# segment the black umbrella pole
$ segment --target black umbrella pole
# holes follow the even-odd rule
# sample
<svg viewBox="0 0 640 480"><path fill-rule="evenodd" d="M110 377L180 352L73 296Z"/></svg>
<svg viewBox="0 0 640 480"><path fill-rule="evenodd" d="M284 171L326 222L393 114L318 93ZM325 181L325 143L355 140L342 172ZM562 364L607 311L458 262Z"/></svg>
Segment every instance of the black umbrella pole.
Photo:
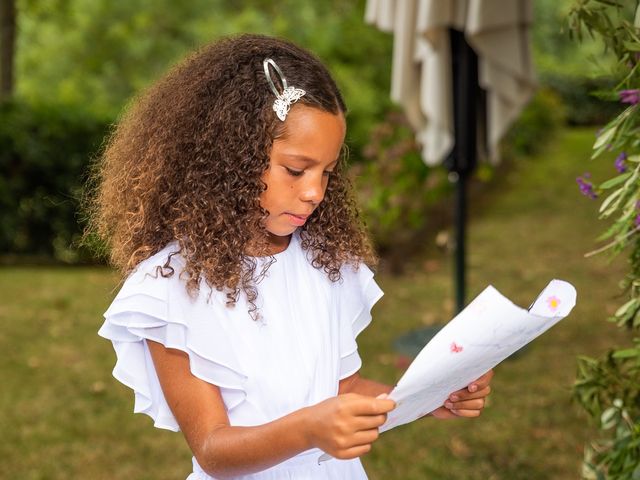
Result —
<svg viewBox="0 0 640 480"><path fill-rule="evenodd" d="M456 174L455 228L455 283L456 313L461 312L465 306L466 302L466 261L465 257L466 251L466 244L465 240L466 236L467 182L467 176L465 172L461 172Z"/></svg>
<svg viewBox="0 0 640 480"><path fill-rule="evenodd" d="M477 134L478 104L481 97L480 92L478 74L478 57L467 41L463 32L451 29L450 33L452 62L452 80L454 123L454 147L446 163L456 184L455 220L455 287L456 309L458 313L464 308L466 284L465 277L465 263L466 244L465 239L467 208L467 181L476 167L477 155Z"/></svg>

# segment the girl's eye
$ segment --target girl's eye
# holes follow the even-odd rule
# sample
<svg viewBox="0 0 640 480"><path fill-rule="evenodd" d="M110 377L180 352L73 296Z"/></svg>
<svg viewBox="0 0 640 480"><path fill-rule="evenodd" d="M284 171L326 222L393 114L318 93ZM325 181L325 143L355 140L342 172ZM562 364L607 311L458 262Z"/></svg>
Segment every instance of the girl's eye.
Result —
<svg viewBox="0 0 640 480"><path fill-rule="evenodd" d="M288 167L285 167L286 170L288 174L292 176L297 177L302 175L304 171L302 170L295 170Z"/></svg>

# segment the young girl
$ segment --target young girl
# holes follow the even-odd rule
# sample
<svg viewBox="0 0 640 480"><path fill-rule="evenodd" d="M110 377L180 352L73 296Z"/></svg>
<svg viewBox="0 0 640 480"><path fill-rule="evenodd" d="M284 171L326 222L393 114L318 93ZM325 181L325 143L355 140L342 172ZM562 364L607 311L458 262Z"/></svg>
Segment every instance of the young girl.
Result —
<svg viewBox="0 0 640 480"><path fill-rule="evenodd" d="M151 415L157 427L182 431L194 455L191 480L219 478L284 479L366 479L359 457L369 451L394 402L385 397L392 387L359 376L361 363L355 338L371 321L370 308L382 295L367 265L376 261L351 199L344 165L345 104L330 74L314 56L288 42L258 35L244 35L207 46L184 61L134 103L124 116L108 144L102 160L94 214L95 226L109 245L113 263L128 277L106 313L100 335L112 341L118 357L113 375L135 391L135 411ZM445 418L478 416L489 392L490 372L465 389L455 393L433 416ZM318 462L323 451L333 456L330 461Z"/></svg>

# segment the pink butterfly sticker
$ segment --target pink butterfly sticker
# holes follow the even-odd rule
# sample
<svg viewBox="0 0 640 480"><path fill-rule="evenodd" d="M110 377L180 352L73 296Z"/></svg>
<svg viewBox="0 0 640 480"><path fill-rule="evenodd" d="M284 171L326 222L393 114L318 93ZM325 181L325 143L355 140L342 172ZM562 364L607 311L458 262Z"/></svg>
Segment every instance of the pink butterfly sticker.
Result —
<svg viewBox="0 0 640 480"><path fill-rule="evenodd" d="M451 343L450 347L450 351L453 353L458 353L462 351L463 349L464 348L460 345L458 345L455 341Z"/></svg>

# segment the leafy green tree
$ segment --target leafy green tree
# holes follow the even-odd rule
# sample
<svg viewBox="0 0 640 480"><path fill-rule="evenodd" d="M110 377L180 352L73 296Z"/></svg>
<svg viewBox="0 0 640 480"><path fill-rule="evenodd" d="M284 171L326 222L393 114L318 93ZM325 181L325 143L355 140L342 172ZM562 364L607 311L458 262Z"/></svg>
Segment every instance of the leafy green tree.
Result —
<svg viewBox="0 0 640 480"><path fill-rule="evenodd" d="M284 0L277 2L246 0L231 3L218 0L192 0L188 2L175 2L171 0L130 0L124 3L102 0L18 0L21 17L17 64L18 94L32 101L46 102L54 100L67 104L80 104L98 113L115 116L129 98L159 76L167 67L198 46L224 35L249 32L283 36L311 49L330 65L358 118L380 118L389 104L388 96L391 38L364 23L362 18L364 3L341 0L318 2ZM358 137L367 128L356 128Z"/></svg>
<svg viewBox="0 0 640 480"><path fill-rule="evenodd" d="M211 0L191 0L187 2L174 2L170 0L133 0L125 2L114 2L107 0L18 0L20 22L17 63L17 93L32 102L77 105L101 115L115 116L127 99L166 69L168 64L174 61L197 44L198 40L193 24L201 12L217 12L222 2Z"/></svg>

